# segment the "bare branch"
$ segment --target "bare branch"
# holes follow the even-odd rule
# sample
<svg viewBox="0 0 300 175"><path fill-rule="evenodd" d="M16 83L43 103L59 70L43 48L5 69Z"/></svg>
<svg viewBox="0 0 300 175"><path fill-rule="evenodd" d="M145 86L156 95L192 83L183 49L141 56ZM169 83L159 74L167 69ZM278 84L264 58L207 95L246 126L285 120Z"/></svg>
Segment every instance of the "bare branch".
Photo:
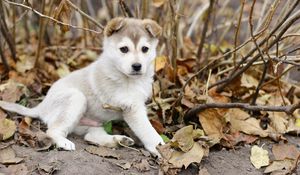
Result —
<svg viewBox="0 0 300 175"><path fill-rule="evenodd" d="M97 34L101 34L103 32L101 31L97 31L90 29L84 28L77 26L76 26L69 24L63 22L55 19L54 18L41 13L38 11L29 6L22 4L17 3L6 0L2 0L5 2L11 5L19 6L20 7L30 10L36 14L43 18L50 19L48 20L54 21L54 22L59 24L62 25L74 28L74 29L78 29L87 31L92 32Z"/></svg>
<svg viewBox="0 0 300 175"><path fill-rule="evenodd" d="M206 109L213 108L223 108L227 109L232 108L238 108L243 109L249 111L267 111L280 112L284 112L289 115L292 115L295 110L300 108L300 103L294 104L295 105L279 106L271 106L255 105L251 105L247 103L208 103L204 104L200 104L187 112L184 116L190 118L195 116L200 112Z"/></svg>

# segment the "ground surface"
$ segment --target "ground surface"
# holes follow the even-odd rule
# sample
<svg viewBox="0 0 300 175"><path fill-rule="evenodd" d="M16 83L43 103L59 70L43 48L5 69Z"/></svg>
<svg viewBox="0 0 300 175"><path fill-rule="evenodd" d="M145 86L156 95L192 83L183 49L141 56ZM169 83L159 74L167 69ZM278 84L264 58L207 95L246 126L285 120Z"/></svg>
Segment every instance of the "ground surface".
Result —
<svg viewBox="0 0 300 175"><path fill-rule="evenodd" d="M38 152L30 148L24 146L12 145L12 147L15 151L18 157L25 158L25 164L30 175L31 174L47 174L45 170L49 172L56 170L53 174L66 175L74 174L99 175L109 175L132 174L154 175L159 173L159 167L152 158L146 156L142 153L132 149L126 148L119 148L113 151L119 155L119 159L113 158L104 158L89 153L84 149L89 146L90 146L77 136L71 136L70 139L75 142L77 150L73 152L53 150L44 152ZM200 165L201 168L206 168L211 175L257 175L262 174L263 170L256 170L252 165L249 159L251 146L248 145L238 147L234 150L228 150L224 149L220 150L211 150L209 156L203 159ZM181 172L180 174L198 174L198 169L196 165L192 165L186 170ZM300 146L300 137L292 137L288 136L289 143L297 145L298 150ZM274 142L267 140L257 144L261 145L264 144L263 148L271 149ZM300 167L298 167L296 173L300 175ZM126 162L130 168L126 168ZM149 163L142 163L146 161Z"/></svg>

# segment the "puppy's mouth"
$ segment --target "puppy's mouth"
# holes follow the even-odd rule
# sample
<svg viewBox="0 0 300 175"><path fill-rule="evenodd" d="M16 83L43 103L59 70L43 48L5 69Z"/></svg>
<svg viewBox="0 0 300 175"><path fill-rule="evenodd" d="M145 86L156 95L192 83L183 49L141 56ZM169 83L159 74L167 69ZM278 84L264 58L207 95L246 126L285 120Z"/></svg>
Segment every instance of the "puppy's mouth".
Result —
<svg viewBox="0 0 300 175"><path fill-rule="evenodd" d="M128 75L133 76L139 76L143 74L140 72L132 72Z"/></svg>

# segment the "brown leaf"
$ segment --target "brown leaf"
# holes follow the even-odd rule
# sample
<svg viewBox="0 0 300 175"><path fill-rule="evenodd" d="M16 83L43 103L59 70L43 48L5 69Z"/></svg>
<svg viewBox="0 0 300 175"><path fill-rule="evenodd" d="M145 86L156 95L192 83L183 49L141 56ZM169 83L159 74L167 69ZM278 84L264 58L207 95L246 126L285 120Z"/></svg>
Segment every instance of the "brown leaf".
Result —
<svg viewBox="0 0 300 175"><path fill-rule="evenodd" d="M138 170L142 172L149 171L150 169L150 165L146 159L142 159L141 162L137 163L134 163L133 166L134 167L138 169Z"/></svg>
<svg viewBox="0 0 300 175"><path fill-rule="evenodd" d="M20 100L20 98L25 92L25 86L12 80L9 80L7 83L0 85L0 100L2 96L2 100L4 101L11 102L15 102Z"/></svg>
<svg viewBox="0 0 300 175"><path fill-rule="evenodd" d="M184 152L188 152L193 146L194 145L193 134L193 127L194 126L190 125L182 128L177 131L171 141L172 144L171 145L179 148Z"/></svg>
<svg viewBox="0 0 300 175"><path fill-rule="evenodd" d="M98 146L89 146L85 148L86 151L92 154L99 155L97 156L111 158L120 159L121 156L118 154L113 150L109 148L101 146L97 147Z"/></svg>
<svg viewBox="0 0 300 175"><path fill-rule="evenodd" d="M164 4L166 0L153 0L153 5L158 8L159 7L160 7Z"/></svg>
<svg viewBox="0 0 300 175"><path fill-rule="evenodd" d="M38 129L35 130L31 130L30 126L31 122L31 118L25 117L24 117L20 123L18 127L19 129L19 134L18 141L23 144L29 146L33 148L35 148L36 151L40 151L47 150L53 145L53 142L51 138L44 132Z"/></svg>
<svg viewBox="0 0 300 175"><path fill-rule="evenodd" d="M236 133L229 134L225 134L223 138L221 139L220 144L225 147L232 148L236 145L242 142L247 143L245 144L249 144L252 143L258 139L258 137L244 134L239 132L234 132Z"/></svg>
<svg viewBox="0 0 300 175"><path fill-rule="evenodd" d="M184 152L175 151L173 152L171 157L169 161L174 167L179 168L185 167L186 169L191 163L195 162L200 163L205 152L204 148L198 143L196 141L195 143L191 149L187 152L186 153Z"/></svg>
<svg viewBox="0 0 300 175"><path fill-rule="evenodd" d="M0 134L1 138L0 138L1 140L5 140L9 138L14 135L14 134L16 130L16 125L14 121L4 118L0 119Z"/></svg>
<svg viewBox="0 0 300 175"><path fill-rule="evenodd" d="M268 135L267 131L262 129L260 126L260 121L252 117L247 113L239 109L230 109L228 113L227 113L225 117L227 121L229 121L231 125L231 131L233 132L240 131L247 134L252 135L258 135L262 137L267 137Z"/></svg>
<svg viewBox="0 0 300 175"><path fill-rule="evenodd" d="M7 115L1 108L0 110L0 120L6 118L7 116Z"/></svg>
<svg viewBox="0 0 300 175"><path fill-rule="evenodd" d="M150 122L156 131L160 134L164 133L165 131L165 129L162 123L157 119L152 118L151 117Z"/></svg>
<svg viewBox="0 0 300 175"><path fill-rule="evenodd" d="M207 136L213 139L213 143L218 143L219 141L223 136L223 128L224 128L226 124L225 120L223 116L218 109L208 109L199 113L199 120L203 129Z"/></svg>
<svg viewBox="0 0 300 175"><path fill-rule="evenodd" d="M300 155L300 151L297 149L295 145L289 144L275 144L277 145L273 145L272 150L273 154L275 158L275 160L279 160L290 159L297 160L297 159Z"/></svg>
<svg viewBox="0 0 300 175"><path fill-rule="evenodd" d="M24 158L20 158L16 157L15 151L10 147L6 147L8 148L1 149L0 152L0 163L3 164L16 164L20 163L23 159Z"/></svg>
<svg viewBox="0 0 300 175"><path fill-rule="evenodd" d="M62 0L59 5L55 10L54 14L54 18L59 20L65 23L69 24L71 19L71 10L67 2L65 1L67 0ZM69 27L70 26L60 25L61 29L62 32L66 32L70 30Z"/></svg>
<svg viewBox="0 0 300 175"><path fill-rule="evenodd" d="M287 132L288 119L287 121L288 117L289 118L286 113L282 112L268 112L270 120L271 120L270 125L278 132L276 133L280 133L283 134Z"/></svg>
<svg viewBox="0 0 300 175"><path fill-rule="evenodd" d="M8 166L8 169L11 174L16 175L27 175L31 173L28 171L27 165L26 167L25 163L21 163L23 164L12 165Z"/></svg>
<svg viewBox="0 0 300 175"><path fill-rule="evenodd" d="M274 161L267 167L266 168L264 172L265 173L277 173L281 175L288 174L291 170L294 164L294 160L286 159L282 160L278 160Z"/></svg>
<svg viewBox="0 0 300 175"><path fill-rule="evenodd" d="M166 67L167 61L167 57L163 56L159 56L155 58L155 72L157 72L163 69L164 69L165 65Z"/></svg>

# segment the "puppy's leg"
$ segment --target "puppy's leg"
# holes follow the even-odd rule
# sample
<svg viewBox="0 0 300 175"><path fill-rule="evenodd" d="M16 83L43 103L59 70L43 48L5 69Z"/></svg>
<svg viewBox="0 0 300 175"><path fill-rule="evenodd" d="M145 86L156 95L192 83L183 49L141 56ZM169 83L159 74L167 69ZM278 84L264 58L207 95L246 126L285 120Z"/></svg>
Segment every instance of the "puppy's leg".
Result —
<svg viewBox="0 0 300 175"><path fill-rule="evenodd" d="M133 145L134 143L134 141L130 138L126 136L122 135L111 135L107 134L103 127L90 127L87 134L85 135L84 139L89 142L97 144L103 146L112 147L116 147L119 145L119 141L122 144L129 146Z"/></svg>
<svg viewBox="0 0 300 175"><path fill-rule="evenodd" d="M57 147L62 148L66 150L75 150L75 144L66 138L68 134L72 132L74 128L78 123L80 119L86 111L87 103L85 96L79 91L75 90L66 91L68 92L64 94L64 100L60 102L56 102L56 103L60 103L60 107L58 109L58 113L55 114L56 116L48 125L47 135L52 138L55 143ZM50 114L47 115L51 115L51 112Z"/></svg>
<svg viewBox="0 0 300 175"><path fill-rule="evenodd" d="M146 107L141 105L139 106L133 106L130 110L126 111L123 113L124 119L135 134L142 142L147 150L156 155L160 156L160 155L156 149L156 147L159 143L164 144L163 140L153 127L147 117Z"/></svg>

